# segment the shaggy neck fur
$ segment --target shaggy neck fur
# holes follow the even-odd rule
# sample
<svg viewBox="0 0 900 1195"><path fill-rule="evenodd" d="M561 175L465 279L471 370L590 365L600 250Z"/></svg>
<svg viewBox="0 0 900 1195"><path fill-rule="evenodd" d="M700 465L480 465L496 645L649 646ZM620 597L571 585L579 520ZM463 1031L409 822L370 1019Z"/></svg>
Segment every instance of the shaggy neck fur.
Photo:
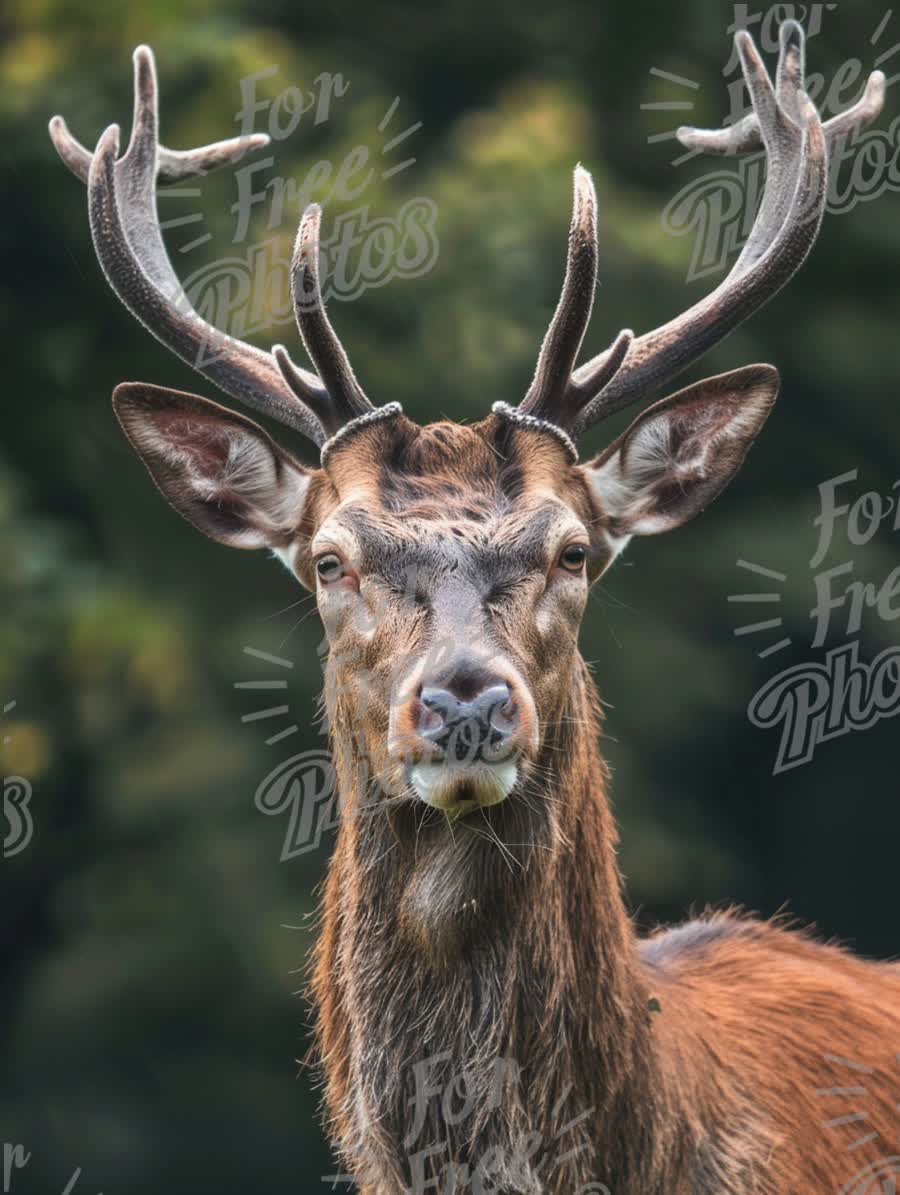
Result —
<svg viewBox="0 0 900 1195"><path fill-rule="evenodd" d="M654 1158L678 1156L676 1120L667 1105L653 1039L653 1019L615 859L616 834L605 796L606 773L598 753L599 703L583 662L578 658L568 701L543 750L545 773L514 808L495 807L480 825L450 827L439 814L427 825L420 810L352 812L360 793L345 801L341 831L328 877L313 985L328 1105L345 1164L367 1192L475 1190L479 1166L488 1190L514 1192L571 1192L590 1180L602 1179L620 1193L640 1181L643 1195L666 1186ZM343 796L353 787L352 770L338 764Z"/></svg>

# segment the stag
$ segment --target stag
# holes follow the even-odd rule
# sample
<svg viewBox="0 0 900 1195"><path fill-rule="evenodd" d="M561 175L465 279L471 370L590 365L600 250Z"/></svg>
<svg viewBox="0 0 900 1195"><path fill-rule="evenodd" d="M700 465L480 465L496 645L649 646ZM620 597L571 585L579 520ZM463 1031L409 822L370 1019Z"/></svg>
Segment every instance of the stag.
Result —
<svg viewBox="0 0 900 1195"><path fill-rule="evenodd" d="M774 83L747 33L735 40L753 110L731 129L679 131L683 144L719 154L764 146L768 181L751 234L725 281L684 313L638 338L625 329L605 352L577 366L597 280L596 198L589 173L576 168L565 280L528 392L516 407L499 401L480 423L415 425L395 403L374 407L362 389L322 304L319 270L320 208L310 205L300 223L290 274L297 325L315 373L296 364L282 345L265 352L215 330L188 305L162 244L155 187L233 160L265 137L174 153L158 144L155 64L146 46L135 51L135 111L130 142L120 158L117 126L107 128L90 154L55 117L50 130L61 157L86 184L92 244L113 291L147 330L231 397L299 432L320 449L320 467L307 467L252 420L200 397L142 383L119 384L112 399L121 426L163 495L185 519L222 544L272 550L316 597L329 642L325 695L340 793L341 825L328 873L312 980L329 1131L346 1171L367 1195L413 1190L706 1195L836 1191L895 1144L897 1093L880 1080L900 1042L900 972L779 923L719 912L640 939L625 907L603 761L599 697L576 643L589 589L634 537L675 529L706 507L735 475L775 403L779 375L769 364L746 365L659 399L660 390L779 291L807 258L823 219L830 149L880 112L886 81L876 71L857 104L824 125L805 91L804 35L797 22L784 22ZM600 455L579 463L577 443L596 423L638 401L642 412ZM867 1067L866 1125L840 1119L860 1077L845 1066Z"/></svg>

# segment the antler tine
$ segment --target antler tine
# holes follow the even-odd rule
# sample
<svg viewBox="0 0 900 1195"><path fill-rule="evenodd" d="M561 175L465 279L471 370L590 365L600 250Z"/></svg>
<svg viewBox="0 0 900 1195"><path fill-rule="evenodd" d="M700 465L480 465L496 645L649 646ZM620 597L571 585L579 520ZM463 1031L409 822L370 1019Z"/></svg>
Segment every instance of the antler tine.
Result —
<svg viewBox="0 0 900 1195"><path fill-rule="evenodd" d="M538 417L552 418L560 415L570 378L591 314L598 269L596 194L590 174L578 164L574 172L573 212L568 241L567 265L561 295L541 348L533 381L518 409Z"/></svg>
<svg viewBox="0 0 900 1195"><path fill-rule="evenodd" d="M780 33L780 51L777 72L777 91L773 90L769 75L750 36L746 34L737 36L736 44L762 139L769 158L769 169L776 185L767 185L753 228L731 272L735 278L756 261L768 246L773 230L781 227L787 215L802 166L805 46L802 28L794 20L783 24Z"/></svg>
<svg viewBox="0 0 900 1195"><path fill-rule="evenodd" d="M156 208L156 184L159 171L156 76L152 52L144 45L135 50L135 108L131 137L125 153L117 162L119 131L115 124L102 134L87 169L89 219L95 251L111 287L130 312L165 345L233 398L295 429L321 447L335 423L326 386L315 375L295 367L288 386L273 355L221 332L201 318L189 303L163 245ZM230 161L246 148L250 139L239 139L182 153L178 167L183 173ZM56 117L54 141L63 156L80 174L81 162L74 139L59 141L60 121Z"/></svg>
<svg viewBox="0 0 900 1195"><path fill-rule="evenodd" d="M735 40L754 110L753 115L768 157L768 174L764 196L747 244L726 279L700 302L663 326L634 340L625 360L603 390L584 406L569 430L577 437L594 423L637 400L648 398L724 337L784 286L805 260L818 234L827 198L827 151L824 130L815 108L802 88L803 32L797 22L788 22L782 32L777 93L748 33L737 33ZM582 387L608 364L615 350L610 349L576 370L572 383Z"/></svg>
<svg viewBox="0 0 900 1195"><path fill-rule="evenodd" d="M763 143L756 112L752 112L733 125L723 129L705 130L684 127L677 130L677 138L687 148L721 155L759 150ZM829 158L837 141L852 136L866 127L879 115L883 107L886 85L885 74L880 70L875 70L869 76L859 100L849 108L824 123L823 127ZM784 101L792 83L802 87L805 76L805 41L801 27L794 19L783 22L780 31L780 50L776 94L780 104ZM787 108L787 113L793 120L796 116Z"/></svg>
<svg viewBox="0 0 900 1195"><path fill-rule="evenodd" d="M291 264L291 290L296 322L307 351L326 389L329 401L326 406L317 405L313 408L330 435L347 422L375 409L358 383L347 355L327 316L322 296L319 278L319 253L321 210L319 204L310 204L305 210L299 226ZM303 385L302 375L283 346L279 345L273 349L276 361L285 379L296 393Z"/></svg>
<svg viewBox="0 0 900 1195"><path fill-rule="evenodd" d="M776 71L776 98L788 117L796 124L802 123L797 98L798 92L804 89L806 73L806 49L805 36L801 25L793 19L787 19L782 24L779 31L779 55Z"/></svg>
<svg viewBox="0 0 900 1195"><path fill-rule="evenodd" d="M620 333L611 350L597 366L587 382L575 383L573 370L591 314L598 271L597 204L595 189L589 173L579 164L574 171L573 212L569 235L566 271L560 298L541 348L534 377L526 396L517 408L519 412L550 421L565 429L572 423L580 408L612 378L624 359L634 335L628 328Z"/></svg>
<svg viewBox="0 0 900 1195"><path fill-rule="evenodd" d="M158 148L157 181L159 185L170 185L188 178L209 173L240 159L247 152L252 152L269 144L271 138L266 134L255 133L234 138L226 139L187 151L171 150L161 144ZM86 184L92 155L71 133L64 118L56 114L49 123L51 137L61 159L80 180Z"/></svg>
<svg viewBox="0 0 900 1195"><path fill-rule="evenodd" d="M247 152L252 152L269 144L270 140L268 134L255 133L224 140L186 151L177 151L158 144L157 181L160 185L168 185L196 175L206 174L238 160ZM51 138L61 159L82 182L87 183L92 155L70 132L63 117L57 114L51 120L49 126ZM134 51L135 89L134 117L130 149L141 114L139 75L148 71L153 77L155 92L155 71L152 52L149 47L141 45Z"/></svg>

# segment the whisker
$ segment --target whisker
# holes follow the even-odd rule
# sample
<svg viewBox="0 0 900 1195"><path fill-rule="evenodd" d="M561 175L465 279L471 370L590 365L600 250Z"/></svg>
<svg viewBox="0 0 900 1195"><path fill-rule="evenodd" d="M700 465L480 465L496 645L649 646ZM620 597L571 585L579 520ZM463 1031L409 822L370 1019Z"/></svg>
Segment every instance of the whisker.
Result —
<svg viewBox="0 0 900 1195"><path fill-rule="evenodd" d="M279 645L279 650L282 650L290 637L298 628L311 614L316 612L317 607L314 607L309 611L292 626Z"/></svg>
<svg viewBox="0 0 900 1195"><path fill-rule="evenodd" d="M303 596L295 602L280 610L268 615L263 616L257 621L269 621L278 617L315 598L314 592Z"/></svg>
<svg viewBox="0 0 900 1195"><path fill-rule="evenodd" d="M511 874L513 874L513 864L518 863L519 867L524 871L524 866L516 860L514 855L502 842L486 816L486 811L482 806L481 811L482 817L491 837L501 851L502 855L507 861Z"/></svg>

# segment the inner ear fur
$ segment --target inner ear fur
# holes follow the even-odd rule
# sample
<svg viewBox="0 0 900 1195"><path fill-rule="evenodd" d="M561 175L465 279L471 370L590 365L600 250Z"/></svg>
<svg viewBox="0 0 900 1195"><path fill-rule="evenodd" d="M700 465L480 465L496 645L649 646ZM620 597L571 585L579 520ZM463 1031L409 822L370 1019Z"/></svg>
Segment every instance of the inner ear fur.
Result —
<svg viewBox="0 0 900 1195"><path fill-rule="evenodd" d="M586 468L587 477L608 518L610 533L616 536L656 534L684 524L711 503L735 476L777 399L779 380L778 372L770 365L752 365L698 382L654 404L633 421L626 431Z"/></svg>
<svg viewBox="0 0 900 1195"><path fill-rule="evenodd" d="M113 393L113 407L123 431L143 461L160 492L182 516L215 541L239 548L284 548L292 541L301 518L311 473L280 446L257 423L214 402L190 394L142 383L123 383Z"/></svg>

